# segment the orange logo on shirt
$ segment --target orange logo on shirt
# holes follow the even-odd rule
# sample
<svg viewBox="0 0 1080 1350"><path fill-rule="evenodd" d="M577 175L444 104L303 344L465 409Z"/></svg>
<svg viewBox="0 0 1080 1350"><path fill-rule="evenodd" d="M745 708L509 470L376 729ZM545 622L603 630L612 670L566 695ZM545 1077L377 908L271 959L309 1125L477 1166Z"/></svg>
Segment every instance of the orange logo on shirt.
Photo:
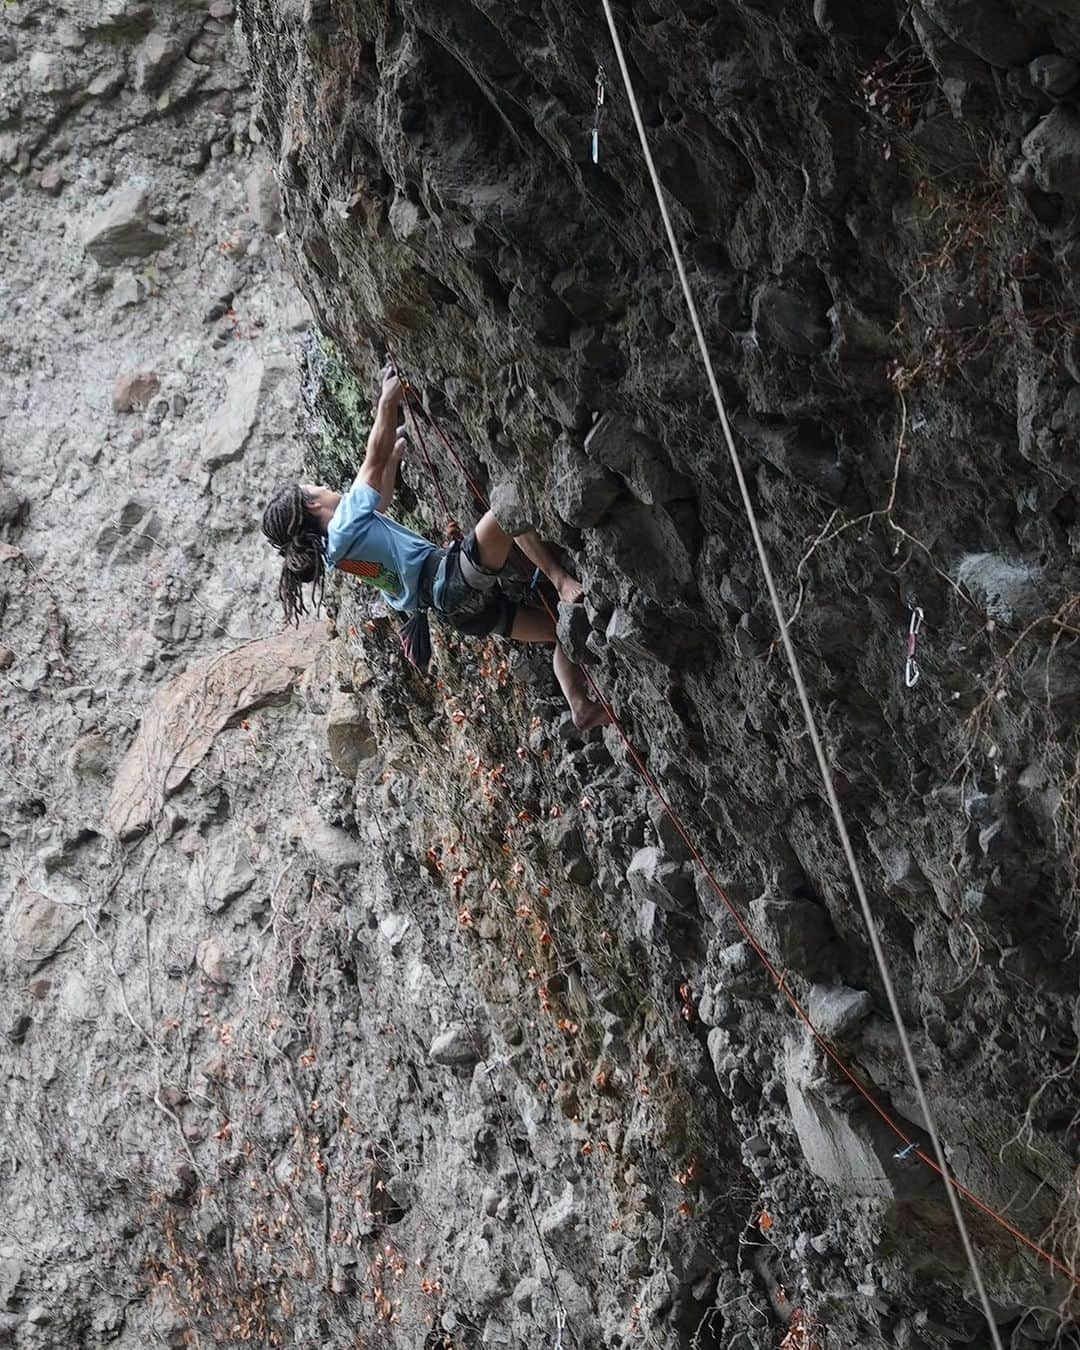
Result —
<svg viewBox="0 0 1080 1350"><path fill-rule="evenodd" d="M362 561L346 560L337 564L338 569L358 577L361 581L390 594L397 594L403 589L397 573L374 561Z"/></svg>

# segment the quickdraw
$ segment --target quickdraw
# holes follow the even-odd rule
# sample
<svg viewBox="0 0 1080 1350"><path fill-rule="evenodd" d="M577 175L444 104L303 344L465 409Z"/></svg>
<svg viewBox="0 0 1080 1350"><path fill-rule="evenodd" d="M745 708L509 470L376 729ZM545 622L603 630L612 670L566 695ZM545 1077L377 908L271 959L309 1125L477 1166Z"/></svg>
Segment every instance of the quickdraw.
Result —
<svg viewBox="0 0 1080 1350"><path fill-rule="evenodd" d="M594 124L591 135L591 156L593 164L599 164L599 130L605 104L606 88L606 74L603 66L598 64L595 80L596 98Z"/></svg>
<svg viewBox="0 0 1080 1350"><path fill-rule="evenodd" d="M924 617L924 613L921 607L911 605L911 615L907 637L907 656L905 666L905 686L910 689L918 683L921 673L916 657L919 635Z"/></svg>

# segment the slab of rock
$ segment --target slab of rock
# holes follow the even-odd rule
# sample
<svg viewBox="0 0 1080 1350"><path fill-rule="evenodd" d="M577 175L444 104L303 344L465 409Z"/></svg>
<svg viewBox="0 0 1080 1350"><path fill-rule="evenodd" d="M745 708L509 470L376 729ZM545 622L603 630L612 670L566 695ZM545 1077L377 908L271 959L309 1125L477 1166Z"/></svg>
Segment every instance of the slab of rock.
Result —
<svg viewBox="0 0 1080 1350"><path fill-rule="evenodd" d="M585 607L580 604L569 604L560 602L558 609L557 636L559 643L570 656L572 660L580 664L592 662L593 658L585 645L592 630Z"/></svg>
<svg viewBox="0 0 1080 1350"><path fill-rule="evenodd" d="M1058 105L1025 138L1022 144L1026 165L1030 167L1033 183L1043 191L1073 197L1080 197L1080 112L1070 106Z"/></svg>
<svg viewBox="0 0 1080 1350"><path fill-rule="evenodd" d="M412 921L407 914L393 913L384 916L379 922L379 931L392 950L397 950L400 946L411 927Z"/></svg>
<svg viewBox="0 0 1080 1350"><path fill-rule="evenodd" d="M823 353L828 346L831 334L826 318L816 304L803 298L796 293L776 285L767 285L756 294L753 301L752 313L755 330L785 350L797 355L811 357Z"/></svg>
<svg viewBox="0 0 1080 1350"><path fill-rule="evenodd" d="M429 1049L429 1055L433 1062L452 1067L466 1067L476 1064L482 1057L482 1051L467 1028L461 1023L456 1023L434 1038Z"/></svg>
<svg viewBox="0 0 1080 1350"><path fill-rule="evenodd" d="M868 991L851 989L841 985L819 985L811 986L809 997L809 1011L811 1019L822 1035L829 1039L843 1039L852 1035L868 1018L873 1008L871 996Z"/></svg>
<svg viewBox="0 0 1080 1350"><path fill-rule="evenodd" d="M222 987L230 982L228 962L221 945L215 938L201 940L196 949L196 964L209 981Z"/></svg>
<svg viewBox="0 0 1080 1350"><path fill-rule="evenodd" d="M27 888L21 888L8 913L4 945L15 959L24 965L29 973L39 969L62 949L81 922L80 914L68 906L57 904L45 895Z"/></svg>
<svg viewBox="0 0 1080 1350"><path fill-rule="evenodd" d="M249 212L259 228L271 235L278 235L284 227L279 186L272 170L268 165L261 165L252 169L245 181L245 190Z"/></svg>
<svg viewBox="0 0 1080 1350"><path fill-rule="evenodd" d="M647 813L656 833L663 852L669 859L678 862L689 862L692 856L686 841L677 829L671 816L655 797L650 796L647 806Z"/></svg>
<svg viewBox="0 0 1080 1350"><path fill-rule="evenodd" d="M109 267L118 265L128 258L146 256L163 248L168 242L168 236L149 221L149 197L146 188L132 186L120 189L88 225L83 237L84 249L102 265Z"/></svg>
<svg viewBox="0 0 1080 1350"><path fill-rule="evenodd" d="M785 1084L790 1114L804 1158L811 1171L834 1189L848 1195L892 1198L894 1191L883 1156L870 1131L858 1118L841 1114L816 1087L817 1082L812 1051L802 1044L795 1042L788 1044L784 1062Z"/></svg>
<svg viewBox="0 0 1080 1350"><path fill-rule="evenodd" d="M584 451L590 460L622 476L633 493L643 504L650 505L693 495L690 486L683 477L674 471L662 446L657 442L634 428L626 419L615 413L606 413L599 418L585 438Z"/></svg>
<svg viewBox="0 0 1080 1350"><path fill-rule="evenodd" d="M126 413L145 409L160 390L160 379L154 371L140 371L138 372L123 372L117 375L113 385L112 402L113 410L118 413Z"/></svg>
<svg viewBox="0 0 1080 1350"><path fill-rule="evenodd" d="M605 630L605 641L620 653L634 660L647 660L654 654L650 647L645 632L629 610L617 606L612 612Z"/></svg>
<svg viewBox="0 0 1080 1350"><path fill-rule="evenodd" d="M103 777L107 771L111 755L109 742L105 736L98 733L88 733L75 740L68 753L68 765L75 778L90 779Z"/></svg>
<svg viewBox="0 0 1080 1350"><path fill-rule="evenodd" d="M361 764L377 754L378 746L369 721L360 709L352 695L338 691L333 694L327 720L327 740L331 759L337 769L348 778L355 778Z"/></svg>
<svg viewBox="0 0 1080 1350"><path fill-rule="evenodd" d="M1077 61L1055 53L1037 57L1028 65L1028 73L1033 86L1053 98L1061 98L1069 95L1080 81L1080 65Z"/></svg>
<svg viewBox="0 0 1080 1350"><path fill-rule="evenodd" d="M31 54L27 63L27 74L30 87L38 92L51 97L62 96L70 87L68 74L63 56L56 52L36 51Z"/></svg>
<svg viewBox="0 0 1080 1350"><path fill-rule="evenodd" d="M307 807L287 823L288 834L327 872L336 877L348 869L360 867L368 861L370 854L369 846L355 836L326 822L314 807Z"/></svg>
<svg viewBox="0 0 1080 1350"><path fill-rule="evenodd" d="M535 516L534 509L519 486L511 480L506 479L495 484L490 493L490 507L499 523L506 532L514 536L522 534L532 529Z"/></svg>
<svg viewBox="0 0 1080 1350"><path fill-rule="evenodd" d="M811 901L790 900L766 894L753 900L750 907L751 925L755 935L773 959L785 967L810 977L827 967L829 950L835 933L825 908Z"/></svg>
<svg viewBox="0 0 1080 1350"><path fill-rule="evenodd" d="M1038 50L1043 37L1042 26L1034 15L1018 16L1018 6L1007 0L922 0L923 7L934 21L955 41L991 65L1003 68L1020 65L1031 59Z"/></svg>
<svg viewBox="0 0 1080 1350"><path fill-rule="evenodd" d="M684 867L664 860L664 856L659 848L645 847L636 851L627 870L627 880L637 902L649 901L665 912L684 910L696 902L696 890Z"/></svg>
<svg viewBox="0 0 1080 1350"><path fill-rule="evenodd" d="M188 888L194 899L212 913L219 912L251 887L257 878L246 849L240 841L231 835L225 835L213 841L194 858L188 874Z"/></svg>
<svg viewBox="0 0 1080 1350"><path fill-rule="evenodd" d="M732 944L721 950L717 959L717 990L738 999L764 999L771 998L774 986L772 981L747 941L741 941Z"/></svg>
<svg viewBox="0 0 1080 1350"><path fill-rule="evenodd" d="M14 132L6 132L0 135L0 166L11 166L16 164L22 151L22 144L20 139Z"/></svg>
<svg viewBox="0 0 1080 1350"><path fill-rule="evenodd" d="M135 88L141 92L153 92L163 85L171 69L183 53L183 44L177 35L155 32L150 34L138 48L135 55Z"/></svg>
<svg viewBox="0 0 1080 1350"><path fill-rule="evenodd" d="M594 526L606 515L621 491L621 482L602 465L592 461L569 437L562 437L555 447L555 481L553 505L560 518L580 529Z"/></svg>
<svg viewBox="0 0 1080 1350"><path fill-rule="evenodd" d="M252 642L196 664L161 688L144 715L140 728L116 775L108 810L109 825L121 839L130 839L145 831L160 811L166 798L179 789L208 752L220 732L255 708L286 701L298 679L316 661L326 642L324 626L307 622L294 630Z"/></svg>
<svg viewBox="0 0 1080 1350"><path fill-rule="evenodd" d="M957 565L957 581L970 592L975 601L991 618L1004 623L1029 622L1047 612L1047 603L1041 592L1041 571L1037 567L996 554L966 554Z"/></svg>
<svg viewBox="0 0 1080 1350"><path fill-rule="evenodd" d="M115 519L102 525L95 539L95 548L102 553L108 553L116 561L132 560L151 550L161 534L161 523L157 514L150 505L136 498L130 498L122 503Z"/></svg>
<svg viewBox="0 0 1080 1350"><path fill-rule="evenodd" d="M562 815L545 823L544 830L545 841L553 856L558 858L560 870L567 879L579 885L587 885L594 877L594 868L585 848L578 812L574 810L566 812Z"/></svg>
<svg viewBox="0 0 1080 1350"><path fill-rule="evenodd" d="M40 189L50 196L58 196L62 190L64 182L64 176L59 164L50 164L43 169L39 181Z"/></svg>
<svg viewBox="0 0 1080 1350"><path fill-rule="evenodd" d="M615 568L623 570L642 594L664 608L683 600L686 588L693 582L694 576L690 555L671 515L661 506L650 508L635 504L618 511L596 528L599 540L608 552Z"/></svg>
<svg viewBox="0 0 1080 1350"><path fill-rule="evenodd" d="M239 460L256 426L263 400L290 367L288 361L272 357L265 362L252 350L230 380L224 401L205 428L200 449L200 457L204 466L212 473L225 464Z"/></svg>
<svg viewBox="0 0 1080 1350"><path fill-rule="evenodd" d="M541 1217L540 1224L541 1234L557 1249L561 1246L564 1250L571 1243L581 1227L587 1231L588 1225L585 1215L584 1207L577 1202L573 1186L568 1182L564 1186L560 1195Z"/></svg>

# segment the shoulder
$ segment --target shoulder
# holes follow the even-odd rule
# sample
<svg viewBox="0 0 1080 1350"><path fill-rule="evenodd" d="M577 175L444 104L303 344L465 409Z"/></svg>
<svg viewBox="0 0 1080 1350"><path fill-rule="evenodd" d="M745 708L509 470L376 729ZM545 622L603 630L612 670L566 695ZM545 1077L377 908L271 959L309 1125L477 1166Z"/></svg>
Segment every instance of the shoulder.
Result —
<svg viewBox="0 0 1080 1350"><path fill-rule="evenodd" d="M374 516L379 500L379 493L366 483L358 481L342 498L328 525L327 534L327 554L332 563L337 561L348 548L366 528Z"/></svg>
<svg viewBox="0 0 1080 1350"><path fill-rule="evenodd" d="M381 495L375 488L357 478L348 492L343 495L331 521L331 527L335 522L343 521L375 513Z"/></svg>

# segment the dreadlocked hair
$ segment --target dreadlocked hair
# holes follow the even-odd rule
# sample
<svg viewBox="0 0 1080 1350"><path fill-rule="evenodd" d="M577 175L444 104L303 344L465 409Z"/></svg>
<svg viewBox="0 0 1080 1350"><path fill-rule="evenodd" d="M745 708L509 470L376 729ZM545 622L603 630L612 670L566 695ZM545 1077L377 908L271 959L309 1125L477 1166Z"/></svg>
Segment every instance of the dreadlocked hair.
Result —
<svg viewBox="0 0 1080 1350"><path fill-rule="evenodd" d="M303 585L312 584L312 601L317 615L322 604L325 585L326 565L324 536L317 522L308 512L303 494L298 485L291 485L280 490L267 505L262 516L262 531L283 559L278 591L287 624L298 624L301 616L308 612L303 593Z"/></svg>

